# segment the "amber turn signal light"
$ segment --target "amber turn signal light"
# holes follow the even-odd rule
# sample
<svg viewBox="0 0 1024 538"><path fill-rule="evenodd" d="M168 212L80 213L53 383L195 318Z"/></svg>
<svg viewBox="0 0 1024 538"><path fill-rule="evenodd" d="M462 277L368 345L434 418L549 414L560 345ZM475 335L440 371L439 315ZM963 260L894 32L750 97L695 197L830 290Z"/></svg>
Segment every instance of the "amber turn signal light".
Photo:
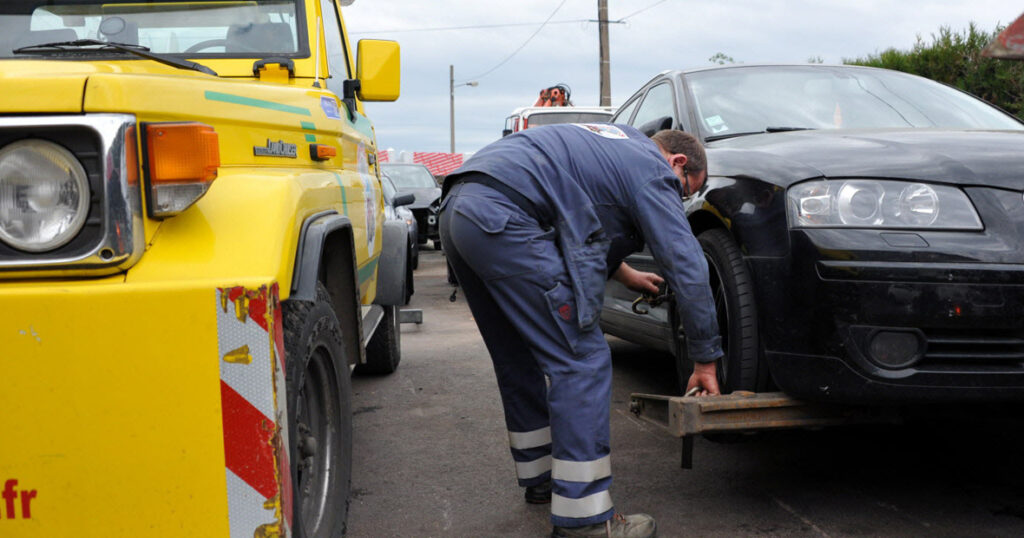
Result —
<svg viewBox="0 0 1024 538"><path fill-rule="evenodd" d="M337 150L335 147L321 144L310 144L310 158L316 161L325 161L337 155Z"/></svg>
<svg viewBox="0 0 1024 538"><path fill-rule="evenodd" d="M149 211L151 216L159 218L175 215L183 211L204 195L216 177L220 163L218 135L212 126L199 123L152 123L145 126L149 187Z"/></svg>

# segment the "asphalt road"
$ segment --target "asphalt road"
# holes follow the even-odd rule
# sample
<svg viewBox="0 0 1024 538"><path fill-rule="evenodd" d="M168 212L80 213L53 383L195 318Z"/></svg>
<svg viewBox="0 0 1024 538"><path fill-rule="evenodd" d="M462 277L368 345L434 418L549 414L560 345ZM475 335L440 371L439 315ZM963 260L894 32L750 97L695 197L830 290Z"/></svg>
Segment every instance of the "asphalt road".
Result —
<svg viewBox="0 0 1024 538"><path fill-rule="evenodd" d="M1024 421L972 410L954 418L937 416L900 426L878 426L760 434L727 444L696 439L693 470L679 469L680 442L628 413L630 393L671 393L675 377L666 357L610 337L614 364L612 419L613 498L619 512L646 512L657 517L660 537L703 536L1024 536ZM402 366L389 377L354 377L355 445L353 488L348 528L348 537L543 537L550 533L548 507L525 504L515 481L496 385L487 354L461 293L452 303L441 253L422 250L412 307L423 309L423 325L402 327Z"/></svg>

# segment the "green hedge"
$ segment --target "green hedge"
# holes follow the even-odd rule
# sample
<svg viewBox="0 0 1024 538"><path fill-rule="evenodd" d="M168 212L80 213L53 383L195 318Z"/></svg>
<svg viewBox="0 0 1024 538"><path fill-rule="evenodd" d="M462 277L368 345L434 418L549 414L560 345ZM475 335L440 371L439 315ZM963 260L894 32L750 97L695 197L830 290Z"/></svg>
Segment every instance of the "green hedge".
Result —
<svg viewBox="0 0 1024 538"><path fill-rule="evenodd" d="M1003 28L998 28L992 33L981 31L972 23L965 31L955 32L948 27L941 27L937 35L933 34L931 43L925 43L918 35L917 42L911 51L901 51L891 48L877 54L855 59L843 59L844 63L893 69L919 75L951 85L980 97L1024 120L1024 61L997 60L981 56L981 51Z"/></svg>

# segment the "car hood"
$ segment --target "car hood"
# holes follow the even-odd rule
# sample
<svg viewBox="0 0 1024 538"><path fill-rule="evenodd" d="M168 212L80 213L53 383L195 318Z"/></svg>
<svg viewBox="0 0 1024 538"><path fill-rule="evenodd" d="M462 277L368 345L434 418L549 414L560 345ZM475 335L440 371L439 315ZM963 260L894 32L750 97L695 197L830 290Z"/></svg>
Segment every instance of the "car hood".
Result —
<svg viewBox="0 0 1024 538"><path fill-rule="evenodd" d="M1016 189L1024 188L1024 131L980 131L933 129L901 129L897 130L845 130L785 132L754 135L712 142L708 146L709 171L713 176L754 177L785 186L801 180L817 177L838 178L862 177L867 178L886 178L968 185L985 185Z"/></svg>
<svg viewBox="0 0 1024 538"><path fill-rule="evenodd" d="M415 201L412 203L407 205L406 207L417 209L427 207L432 203L440 198L442 191L438 186L434 188L411 188L399 189L399 193L413 193L415 197Z"/></svg>

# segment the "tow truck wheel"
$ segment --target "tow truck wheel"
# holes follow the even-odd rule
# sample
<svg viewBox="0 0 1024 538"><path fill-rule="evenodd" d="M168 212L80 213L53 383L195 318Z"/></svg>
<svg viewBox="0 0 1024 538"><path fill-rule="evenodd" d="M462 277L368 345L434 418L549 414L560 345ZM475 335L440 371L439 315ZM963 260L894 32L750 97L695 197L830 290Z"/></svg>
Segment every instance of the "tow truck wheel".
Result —
<svg viewBox="0 0 1024 538"><path fill-rule="evenodd" d="M366 347L367 362L356 367L356 372L362 374L386 375L395 372L401 359L401 336L398 306L384 306L384 316Z"/></svg>
<svg viewBox="0 0 1024 538"><path fill-rule="evenodd" d="M699 234L698 239L705 254L709 269L709 279L717 312L719 328L722 338L724 357L718 361L718 374L721 393L726 394L738 390L755 391L765 389L758 380L759 356L759 342L757 314L752 281L739 248L726 230L712 229Z"/></svg>
<svg viewBox="0 0 1024 538"><path fill-rule="evenodd" d="M344 355L341 330L326 289L318 285L315 302L285 301L282 305L286 359L288 421L291 471L293 490L293 535L297 537L339 537L344 534L349 504L352 450L351 384L347 362Z"/></svg>

